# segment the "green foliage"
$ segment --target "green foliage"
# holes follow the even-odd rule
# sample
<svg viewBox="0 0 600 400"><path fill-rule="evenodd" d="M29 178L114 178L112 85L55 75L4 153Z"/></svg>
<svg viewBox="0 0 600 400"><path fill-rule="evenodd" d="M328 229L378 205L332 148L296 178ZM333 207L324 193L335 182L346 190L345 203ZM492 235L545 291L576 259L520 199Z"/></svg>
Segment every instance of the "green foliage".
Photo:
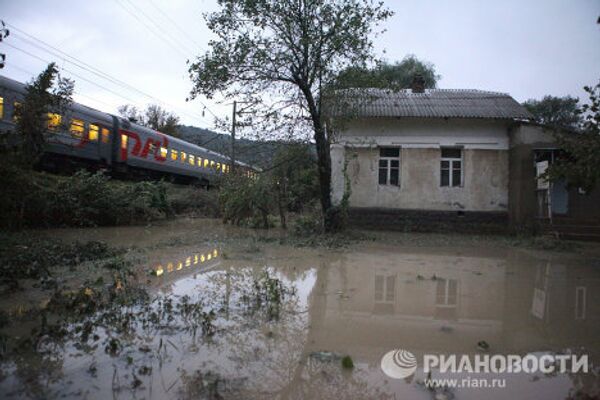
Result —
<svg viewBox="0 0 600 400"><path fill-rule="evenodd" d="M298 216L294 221L293 230L294 234L301 237L323 233L323 224L322 217L317 213L313 212Z"/></svg>
<svg viewBox="0 0 600 400"><path fill-rule="evenodd" d="M130 183L116 182L110 184L110 178L100 173L93 174L83 171L79 171L69 179L60 180L55 189L54 200L49 206L54 225L79 226L112 225L142 223L163 217L169 211L165 186L161 183L147 182Z"/></svg>
<svg viewBox="0 0 600 400"><path fill-rule="evenodd" d="M176 214L184 214L196 216L211 217L219 217L220 213L217 190L207 190L191 185L177 185L173 184L167 186L168 201L170 210Z"/></svg>
<svg viewBox="0 0 600 400"><path fill-rule="evenodd" d="M374 28L393 14L382 3L369 0L317 0L309 2L290 0L219 0L219 10L207 15L207 25L216 37L211 43L211 49L190 65L189 71L194 84L190 97L202 95L210 97L220 93L226 98L243 98L258 111L250 122L260 132L279 132L287 130L296 135L303 130L311 132L317 148L321 204L324 214L331 208L331 181L330 136L325 133L320 103L321 88L333 83L341 71L350 66L363 66L372 61L373 36L377 34ZM325 227L329 229L329 219Z"/></svg>
<svg viewBox="0 0 600 400"><path fill-rule="evenodd" d="M1 234L0 239L0 284L14 288L18 287L18 279L37 279L52 276L51 267L58 266L74 266L84 262L112 257L122 254L125 250L110 248L106 243L93 241L66 243L49 239L39 239L29 238L23 235L14 235Z"/></svg>
<svg viewBox="0 0 600 400"><path fill-rule="evenodd" d="M272 176L278 189L283 205L287 211L292 211L297 212L301 211L308 205L313 203L318 197L319 190L318 183L318 175L315 156L308 145L299 143L295 143L280 147L273 159L273 163Z"/></svg>
<svg viewBox="0 0 600 400"><path fill-rule="evenodd" d="M137 110L137 107L130 105L121 105L117 110L122 117L139 124L172 136L179 137L179 132L178 128L179 124L179 117L172 113L155 104L149 104L144 111Z"/></svg>
<svg viewBox="0 0 600 400"><path fill-rule="evenodd" d="M554 127L572 129L577 129L582 120L578 104L578 99L570 96L558 97L548 95L539 100L530 99L523 103L524 107L533 114L536 122Z"/></svg>
<svg viewBox="0 0 600 400"><path fill-rule="evenodd" d="M164 217L170 211L165 184L149 182L116 182L101 173L93 174L81 171L70 177L59 177L41 173L28 172L11 163L0 162L0 182L6 189L0 196L0 206L3 210L0 219L0 226L12 229L41 226L55 227L60 226L96 226L126 224L137 224Z"/></svg>
<svg viewBox="0 0 600 400"><path fill-rule="evenodd" d="M16 108L16 132L18 136L19 149L23 156L17 158L22 164L31 166L35 164L43 153L47 131L48 117L48 112L52 111L63 113L65 108L70 104L74 88L73 82L67 79L58 77L58 68L52 62L35 80L26 86L26 94L20 106Z"/></svg>
<svg viewBox="0 0 600 400"><path fill-rule="evenodd" d="M410 88L413 80L416 75L423 76L425 88L435 88L441 76L436 73L435 67L432 63L420 60L414 55L408 55L400 62L392 63L382 62L371 68L356 66L351 66L342 71L339 75L334 86L336 88L379 88L396 90Z"/></svg>
<svg viewBox="0 0 600 400"><path fill-rule="evenodd" d="M222 216L225 223L229 222L236 225L243 225L255 226L258 220L261 228L270 228L270 223L269 216L274 208L275 204L275 197L271 180L269 176L265 174L259 174L256 178L252 179L236 174L230 174L223 182L219 195L219 200Z"/></svg>
<svg viewBox="0 0 600 400"><path fill-rule="evenodd" d="M559 133L556 137L558 146L564 151L564 156L559 158L548 169L549 180L565 179L570 186L583 188L587 192L593 190L600 180L600 83L594 87L588 87L584 88L589 95L590 103L583 105L582 110L583 120L580 131L572 133Z"/></svg>
<svg viewBox="0 0 600 400"><path fill-rule="evenodd" d="M344 369L352 369L354 368L354 364L352 359L350 356L346 355L341 360L341 364Z"/></svg>

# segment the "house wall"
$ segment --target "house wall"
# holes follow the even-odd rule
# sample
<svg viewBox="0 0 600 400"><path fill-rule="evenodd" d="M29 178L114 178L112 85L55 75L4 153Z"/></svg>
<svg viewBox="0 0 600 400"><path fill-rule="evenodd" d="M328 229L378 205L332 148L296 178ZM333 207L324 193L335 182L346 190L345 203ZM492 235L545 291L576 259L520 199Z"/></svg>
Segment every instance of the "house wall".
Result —
<svg viewBox="0 0 600 400"><path fill-rule="evenodd" d="M510 142L509 157L510 169L509 178L510 182L509 187L509 217L512 224L518 226L528 226L535 224L537 213L536 182L536 174L534 160L534 150L556 148L554 137L554 132L550 129L535 125L519 124L509 129ZM595 190L588 194L580 194L577 188L568 188L567 217L593 224L600 224L600 190Z"/></svg>
<svg viewBox="0 0 600 400"><path fill-rule="evenodd" d="M332 148L332 177L334 201L339 202L344 192L344 177L343 170L345 161L351 185L350 207L419 210L463 211L508 211L508 127L505 122L480 120L390 119L375 119L368 121L356 121L349 124ZM440 146L459 146L463 148L463 187L440 187ZM378 185L378 170L379 150L381 146L401 146L401 187Z"/></svg>

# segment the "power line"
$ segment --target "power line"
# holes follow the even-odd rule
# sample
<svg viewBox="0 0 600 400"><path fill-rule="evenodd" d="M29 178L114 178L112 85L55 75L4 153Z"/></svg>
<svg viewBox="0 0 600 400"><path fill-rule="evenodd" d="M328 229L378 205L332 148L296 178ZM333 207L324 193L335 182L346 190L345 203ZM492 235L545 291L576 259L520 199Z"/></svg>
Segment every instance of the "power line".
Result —
<svg viewBox="0 0 600 400"><path fill-rule="evenodd" d="M163 32L177 45L187 53L193 54L193 50L189 48L183 43L181 43L178 39L173 36L157 22L145 12L142 8L137 6L133 1L129 0L124 0L155 26L157 27L159 31Z"/></svg>
<svg viewBox="0 0 600 400"><path fill-rule="evenodd" d="M114 107L115 106L97 98L94 98L86 95L78 91L74 91L73 93L93 101L94 102L98 102L110 107ZM25 73L30 76L35 77L37 74L12 63L9 66L9 68L13 68L20 71Z"/></svg>
<svg viewBox="0 0 600 400"><path fill-rule="evenodd" d="M30 38L44 45L53 51L44 48L28 39L21 37L17 35L18 38L52 55L57 56L78 67L113 83L118 86L123 86L152 100L169 106L169 107L182 109L179 107L174 106L136 88L129 84L107 74L91 65L84 62L75 57L68 54L63 51L20 29L11 24L7 24L13 29ZM202 101L198 100L201 105L211 114L218 119L217 115L205 105ZM202 118L193 116L185 111L181 112L194 119L203 120ZM67 61L65 57L71 59ZM207 120L203 122L208 124Z"/></svg>
<svg viewBox="0 0 600 400"><path fill-rule="evenodd" d="M183 52L178 47L173 45L165 36L163 36L156 32L156 30L150 26L135 13L128 8L118 0L114 0L118 5L130 15L140 23L149 31L165 43L171 48L175 50L186 59L189 57ZM159 29L160 31L160 26Z"/></svg>
<svg viewBox="0 0 600 400"><path fill-rule="evenodd" d="M192 35L189 34L178 24L152 0L148 0L149 3L160 13L187 39L193 44L199 48L203 47L202 46L192 39Z"/></svg>
<svg viewBox="0 0 600 400"><path fill-rule="evenodd" d="M136 103L136 101L130 99L114 91L88 79L81 76L63 67L59 68L79 78L111 93L126 100L126 101ZM50 63L50 61L46 60L27 51L8 43L4 44L8 46L25 54L29 56L45 63Z"/></svg>

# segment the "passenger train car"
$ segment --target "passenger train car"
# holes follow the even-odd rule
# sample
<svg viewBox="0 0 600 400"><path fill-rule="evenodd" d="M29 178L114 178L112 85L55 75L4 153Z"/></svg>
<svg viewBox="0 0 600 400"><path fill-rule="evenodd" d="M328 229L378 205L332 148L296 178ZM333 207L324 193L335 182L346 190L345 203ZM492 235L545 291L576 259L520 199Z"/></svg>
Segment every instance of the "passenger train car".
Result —
<svg viewBox="0 0 600 400"><path fill-rule="evenodd" d="M96 110L74 102L62 113L52 109L48 114L47 150L44 157L47 163L51 165L62 160L77 161L119 173L140 173L150 176L170 176L198 182L208 186L219 175L230 173L229 159L223 155L129 121L123 118ZM0 76L0 132L14 131L16 122L15 109L20 105L25 94L25 84ZM249 176L253 176L258 170L242 162L236 162L236 169Z"/></svg>

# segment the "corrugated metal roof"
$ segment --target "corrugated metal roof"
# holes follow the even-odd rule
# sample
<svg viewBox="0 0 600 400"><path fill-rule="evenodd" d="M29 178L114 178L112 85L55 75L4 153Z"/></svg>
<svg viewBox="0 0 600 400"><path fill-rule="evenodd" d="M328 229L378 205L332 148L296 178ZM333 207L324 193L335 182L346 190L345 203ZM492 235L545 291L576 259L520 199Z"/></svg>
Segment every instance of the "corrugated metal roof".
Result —
<svg viewBox="0 0 600 400"><path fill-rule="evenodd" d="M406 117L429 118L478 118L501 119L529 119L533 117L527 110L509 95L504 93L465 89L428 89L423 93L414 93L409 89L394 91L382 89L352 89L337 93L338 100L333 108L333 116L342 117Z"/></svg>

